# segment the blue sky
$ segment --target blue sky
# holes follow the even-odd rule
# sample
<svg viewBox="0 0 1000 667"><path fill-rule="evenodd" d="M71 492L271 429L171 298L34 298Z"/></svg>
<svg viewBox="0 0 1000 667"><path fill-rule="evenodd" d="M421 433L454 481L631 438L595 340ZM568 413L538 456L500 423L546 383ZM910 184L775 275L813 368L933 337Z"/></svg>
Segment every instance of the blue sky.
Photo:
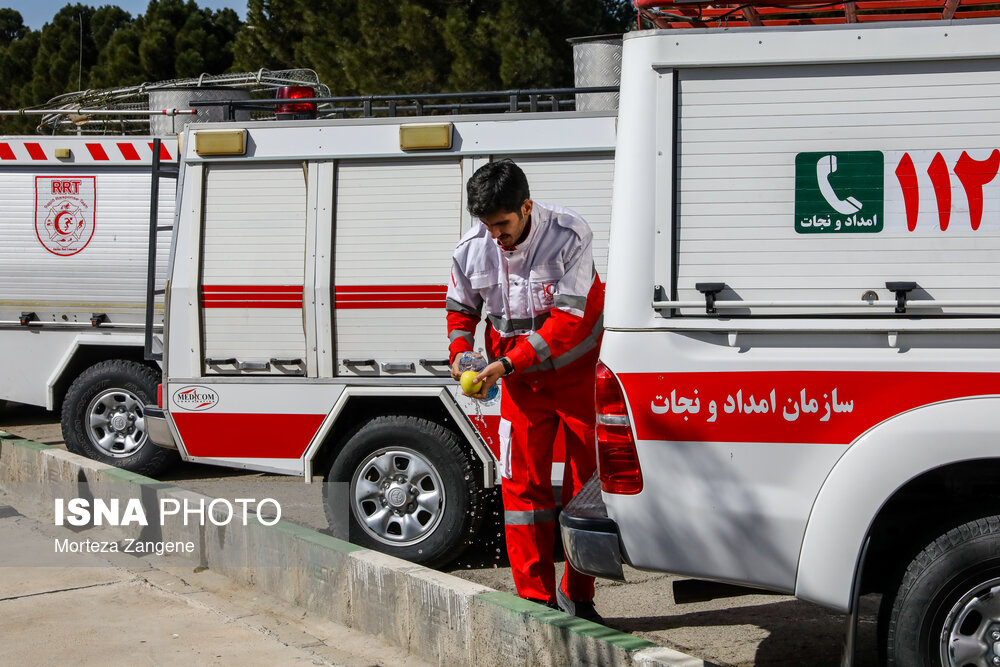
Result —
<svg viewBox="0 0 1000 667"><path fill-rule="evenodd" d="M114 5L122 8L134 17L145 13L150 0L74 0L74 2L53 0L0 0L0 7L15 9L20 12L26 26L36 30L41 28L46 23L65 5L78 3L97 7L108 5ZM247 0L195 0L199 6L205 8L218 9L226 7L234 9L244 21L246 17Z"/></svg>

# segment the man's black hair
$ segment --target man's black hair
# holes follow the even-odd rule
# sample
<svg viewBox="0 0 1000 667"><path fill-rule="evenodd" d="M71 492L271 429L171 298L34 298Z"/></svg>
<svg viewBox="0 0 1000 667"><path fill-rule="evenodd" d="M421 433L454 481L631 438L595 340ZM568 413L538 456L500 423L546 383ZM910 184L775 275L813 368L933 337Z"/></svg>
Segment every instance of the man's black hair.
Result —
<svg viewBox="0 0 1000 667"><path fill-rule="evenodd" d="M498 213L511 213L519 211L524 201L530 198L529 188L526 176L520 168L510 159L505 159L488 163L478 169L467 182L467 207L470 214L478 219Z"/></svg>

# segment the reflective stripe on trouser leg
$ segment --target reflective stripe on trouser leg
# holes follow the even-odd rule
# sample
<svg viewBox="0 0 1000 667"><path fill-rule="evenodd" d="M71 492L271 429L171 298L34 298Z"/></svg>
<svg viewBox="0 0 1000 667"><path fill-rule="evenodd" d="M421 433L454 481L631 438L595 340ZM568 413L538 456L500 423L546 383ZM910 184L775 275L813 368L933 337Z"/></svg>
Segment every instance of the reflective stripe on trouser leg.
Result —
<svg viewBox="0 0 1000 667"><path fill-rule="evenodd" d="M510 421L510 478L502 479L502 495L504 507L506 544L515 585L521 597L554 602L556 590L555 571L553 559L556 511L551 482L552 451L559 424L555 409L546 398L545 392L534 392L529 384L507 380L502 384L504 395L501 401L502 418Z"/></svg>
<svg viewBox="0 0 1000 667"><path fill-rule="evenodd" d="M552 601L555 597L555 570L553 559L556 526L551 477L554 442L565 440L567 457L564 476L563 503L567 503L596 470L593 399L594 391L593 363L589 358L578 373L561 374L557 380L547 373L538 373L538 386L523 382L504 381L503 387L507 394L501 402L503 417L511 422L511 479L503 479L503 494L508 552L515 584L520 596ZM595 578L578 573L567 562L562 581L563 592L572 600L581 602L593 600Z"/></svg>

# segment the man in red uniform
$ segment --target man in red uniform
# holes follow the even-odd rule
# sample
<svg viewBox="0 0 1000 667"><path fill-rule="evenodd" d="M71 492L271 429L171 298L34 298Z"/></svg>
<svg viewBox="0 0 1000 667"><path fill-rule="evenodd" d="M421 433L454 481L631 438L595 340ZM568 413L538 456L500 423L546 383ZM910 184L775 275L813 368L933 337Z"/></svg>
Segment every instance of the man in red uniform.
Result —
<svg viewBox="0 0 1000 667"><path fill-rule="evenodd" d="M482 222L465 235L454 250L452 274L447 297L447 317L453 378L460 379L457 357L474 347L474 333L485 306L488 365L475 379L484 383L476 398L485 398L488 389L503 376L499 435L506 541L515 583L520 596L592 620L600 620L593 606L594 578L578 573L567 563L560 587L556 586L553 556L557 512L551 480L554 444L561 433L567 450L561 501L566 504L596 470L595 449L594 370L603 329L604 286L597 275L592 256L592 233L587 223L570 209L531 201L526 175L510 159L487 164L475 172L467 183L468 211Z"/></svg>

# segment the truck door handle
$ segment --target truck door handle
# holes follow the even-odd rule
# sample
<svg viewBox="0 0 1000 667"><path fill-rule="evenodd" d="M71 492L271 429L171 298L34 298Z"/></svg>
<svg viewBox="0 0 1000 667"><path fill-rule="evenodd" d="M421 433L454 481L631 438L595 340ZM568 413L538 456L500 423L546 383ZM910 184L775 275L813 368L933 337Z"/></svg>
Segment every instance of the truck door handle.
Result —
<svg viewBox="0 0 1000 667"><path fill-rule="evenodd" d="M304 361L300 358L271 358L270 363L274 365L287 366L303 365Z"/></svg>
<svg viewBox="0 0 1000 667"><path fill-rule="evenodd" d="M411 362L384 362L381 369L385 372L414 372L414 364Z"/></svg>
<svg viewBox="0 0 1000 667"><path fill-rule="evenodd" d="M237 369L243 371L265 371L270 369L270 362L266 361L239 361L237 364Z"/></svg>

